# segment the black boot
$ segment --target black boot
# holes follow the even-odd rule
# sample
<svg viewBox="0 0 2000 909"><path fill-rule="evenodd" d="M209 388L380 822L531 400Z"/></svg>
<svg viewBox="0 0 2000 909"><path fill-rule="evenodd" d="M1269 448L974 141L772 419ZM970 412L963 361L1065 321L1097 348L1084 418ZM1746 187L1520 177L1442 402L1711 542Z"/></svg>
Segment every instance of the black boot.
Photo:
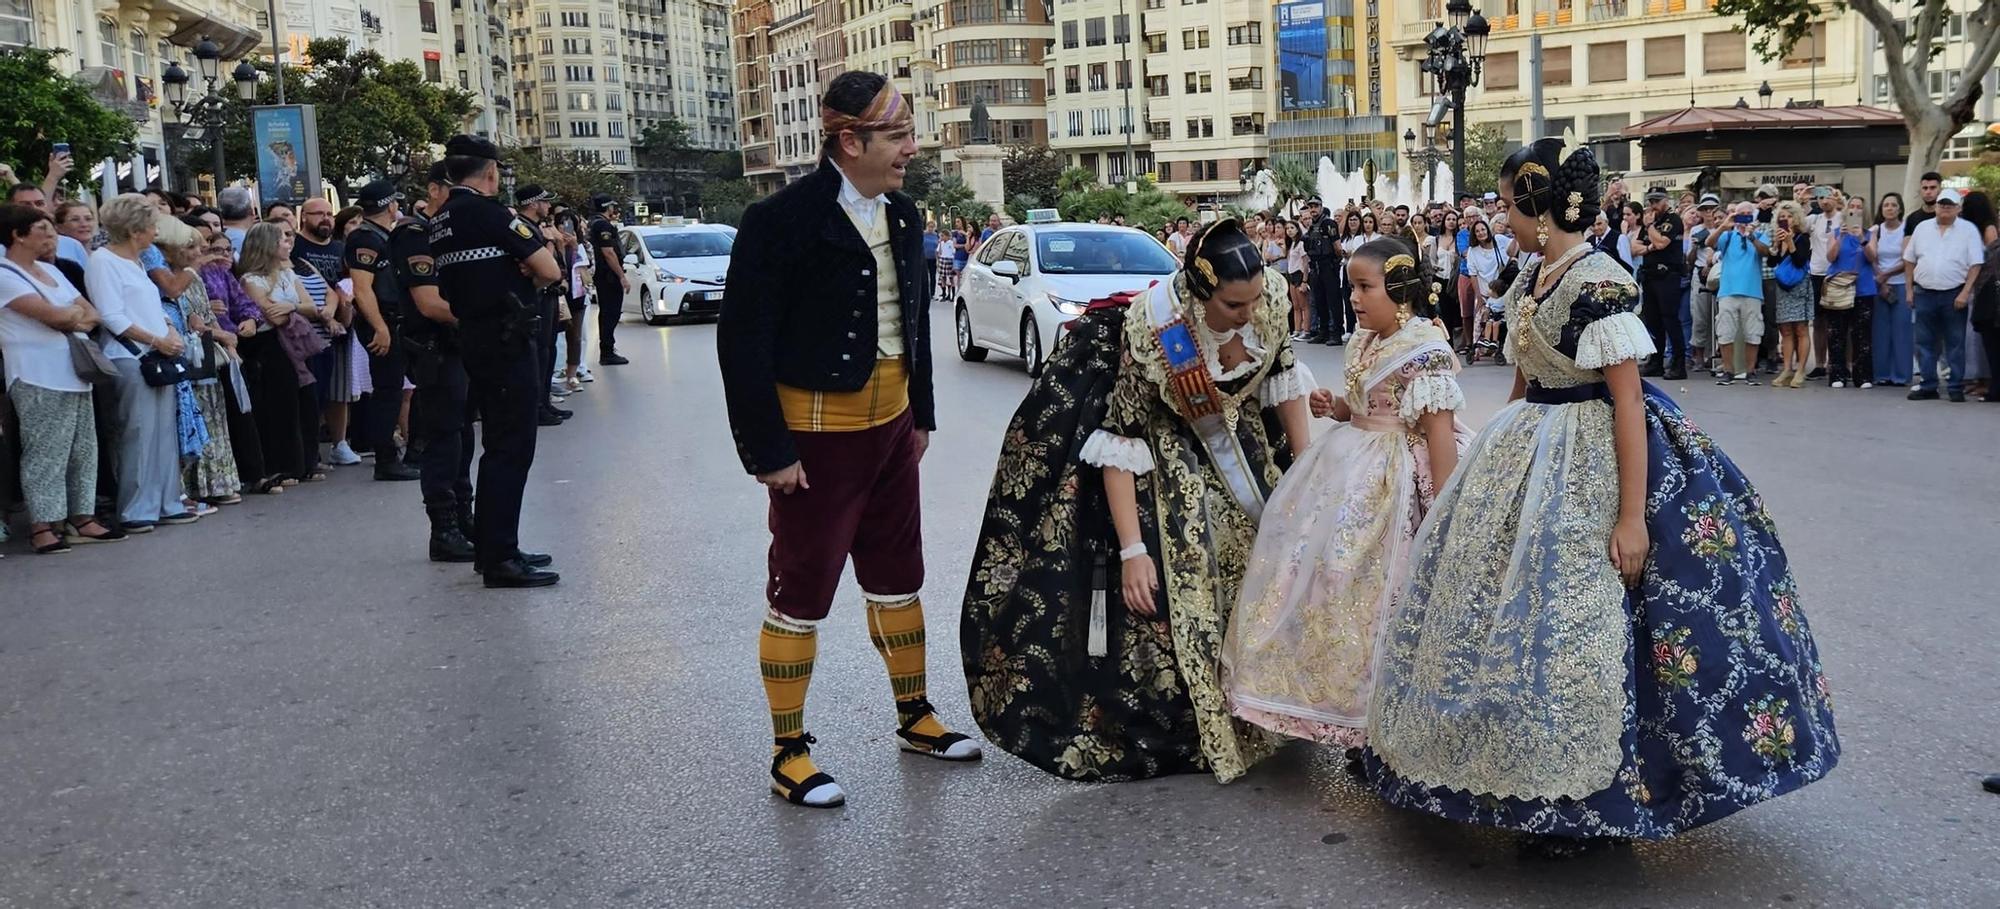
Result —
<svg viewBox="0 0 2000 909"><path fill-rule="evenodd" d="M460 529L456 513L450 506L438 507L434 506L427 509L431 524L431 533L429 543L429 557L432 562L465 563L472 562L475 557L474 547Z"/></svg>
<svg viewBox="0 0 2000 909"><path fill-rule="evenodd" d="M460 501L451 506L453 513L456 517L461 535L470 540L476 538L473 505L470 501Z"/></svg>
<svg viewBox="0 0 2000 909"><path fill-rule="evenodd" d="M1658 378L1663 376L1662 359L1656 354L1646 358L1642 363L1639 375L1644 378Z"/></svg>

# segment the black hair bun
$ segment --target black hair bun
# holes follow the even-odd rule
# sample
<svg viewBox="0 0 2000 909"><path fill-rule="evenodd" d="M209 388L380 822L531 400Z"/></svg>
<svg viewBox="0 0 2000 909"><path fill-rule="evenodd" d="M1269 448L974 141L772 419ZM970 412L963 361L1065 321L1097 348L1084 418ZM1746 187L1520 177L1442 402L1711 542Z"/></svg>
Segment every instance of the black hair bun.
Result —
<svg viewBox="0 0 2000 909"><path fill-rule="evenodd" d="M1593 223L1601 211L1601 170L1592 150L1586 145L1573 150L1567 159L1562 161L1555 173L1557 197L1551 220L1557 228L1566 232L1581 232Z"/></svg>
<svg viewBox="0 0 2000 909"><path fill-rule="evenodd" d="M1188 290L1201 299L1212 298L1222 284L1252 278L1263 271L1262 257L1256 246L1235 218L1223 218L1203 226L1190 239L1182 264Z"/></svg>

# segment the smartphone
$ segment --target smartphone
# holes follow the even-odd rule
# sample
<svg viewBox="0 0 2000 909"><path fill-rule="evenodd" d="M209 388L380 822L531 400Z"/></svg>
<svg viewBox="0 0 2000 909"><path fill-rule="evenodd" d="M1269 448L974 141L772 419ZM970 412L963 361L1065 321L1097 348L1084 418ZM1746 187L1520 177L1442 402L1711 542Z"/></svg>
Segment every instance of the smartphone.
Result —
<svg viewBox="0 0 2000 909"><path fill-rule="evenodd" d="M69 143L65 142L58 142L53 145L53 153L59 156L66 156L71 154L71 148Z"/></svg>
<svg viewBox="0 0 2000 909"><path fill-rule="evenodd" d="M1734 223L1741 225L1747 225L1754 222L1756 216L1749 214L1736 214L1733 218Z"/></svg>

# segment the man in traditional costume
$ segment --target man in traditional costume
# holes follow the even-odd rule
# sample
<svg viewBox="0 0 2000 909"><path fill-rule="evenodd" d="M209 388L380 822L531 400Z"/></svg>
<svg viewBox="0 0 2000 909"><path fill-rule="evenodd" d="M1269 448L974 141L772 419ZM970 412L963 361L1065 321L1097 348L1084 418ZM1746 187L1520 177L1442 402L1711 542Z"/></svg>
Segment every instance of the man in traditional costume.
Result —
<svg viewBox="0 0 2000 909"><path fill-rule="evenodd" d="M972 761L982 755L976 742L943 726L926 698L924 622L919 597L923 577L918 466L935 425L928 314L931 284L922 266L923 216L899 190L916 147L910 105L881 74L848 71L830 83L822 102L824 145L819 170L747 209L735 244L718 333L718 355L734 441L746 470L769 489L769 576L758 652L774 730L772 791L795 804L829 808L845 803L841 788L812 762L802 713L816 653L816 624L827 615L849 556L865 600L871 639L888 666L900 721L897 732L904 750L950 761Z"/></svg>

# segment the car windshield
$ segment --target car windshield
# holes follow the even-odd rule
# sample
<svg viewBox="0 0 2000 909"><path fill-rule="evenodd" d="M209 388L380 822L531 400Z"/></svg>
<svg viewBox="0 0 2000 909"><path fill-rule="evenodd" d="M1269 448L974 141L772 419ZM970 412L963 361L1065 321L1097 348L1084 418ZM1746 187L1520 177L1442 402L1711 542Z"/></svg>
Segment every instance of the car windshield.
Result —
<svg viewBox="0 0 2000 909"><path fill-rule="evenodd" d="M647 235L643 239L652 258L683 258L717 256L726 256L730 254L734 237L727 234L711 231L682 231L677 232Z"/></svg>
<svg viewBox="0 0 2000 909"><path fill-rule="evenodd" d="M1160 275L1171 274L1176 268L1170 253L1142 232L1123 230L1094 230L1090 231L1043 231L1036 235L1041 272L1049 274L1139 274Z"/></svg>

